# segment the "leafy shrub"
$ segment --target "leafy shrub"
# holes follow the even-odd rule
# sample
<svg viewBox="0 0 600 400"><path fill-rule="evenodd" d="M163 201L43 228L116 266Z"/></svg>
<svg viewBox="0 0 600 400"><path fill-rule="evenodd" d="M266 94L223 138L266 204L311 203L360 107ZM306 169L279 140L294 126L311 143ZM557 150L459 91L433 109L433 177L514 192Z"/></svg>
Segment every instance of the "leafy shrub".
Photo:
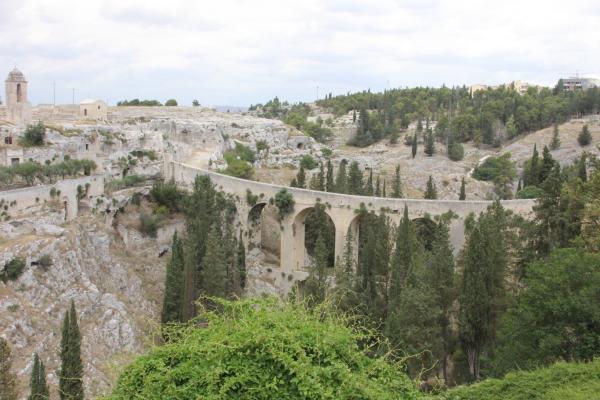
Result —
<svg viewBox="0 0 600 400"><path fill-rule="evenodd" d="M257 204L258 200L259 197L256 195L254 195L250 189L247 189L246 194L246 201L248 205L253 206Z"/></svg>
<svg viewBox="0 0 600 400"><path fill-rule="evenodd" d="M45 135L45 131L46 129L43 123L40 120L37 124L33 125L28 125L26 129L20 139L19 141L19 145L28 147L35 146L40 146L44 145Z"/></svg>
<svg viewBox="0 0 600 400"><path fill-rule="evenodd" d="M13 281L19 278L20 275L22 274L25 267L25 260L21 257L15 257L4 265L4 269L0 274L0 280L6 283L8 281Z"/></svg>
<svg viewBox="0 0 600 400"><path fill-rule="evenodd" d="M464 149L463 145L457 142L454 142L449 145L448 150L448 156L450 160L455 161L459 161L463 159L464 155Z"/></svg>
<svg viewBox="0 0 600 400"><path fill-rule="evenodd" d="M145 236L156 238L159 225L159 217L155 215L148 214L141 211L139 218L139 231Z"/></svg>
<svg viewBox="0 0 600 400"><path fill-rule="evenodd" d="M538 187L533 185L530 185L525 187L518 192L517 191L516 197L520 199L532 199L541 197L544 193L544 190Z"/></svg>
<svg viewBox="0 0 600 400"><path fill-rule="evenodd" d="M257 140L256 142L256 146L257 152L259 152L264 151L268 153L269 149L269 147L268 143L264 140Z"/></svg>
<svg viewBox="0 0 600 400"><path fill-rule="evenodd" d="M310 155L305 155L301 158L300 165L302 168L303 166L305 170L311 170L317 167L318 166L318 162Z"/></svg>
<svg viewBox="0 0 600 400"><path fill-rule="evenodd" d="M53 263L53 261L50 255L48 254L43 254L37 261L38 265L42 267L43 269L47 270Z"/></svg>
<svg viewBox="0 0 600 400"><path fill-rule="evenodd" d="M236 155L240 158L239 159L243 160L249 163L254 163L256 159L256 154L251 148L240 143L236 143L235 150Z"/></svg>
<svg viewBox="0 0 600 400"><path fill-rule="evenodd" d="M195 398L218 399L335 399L343 400L356 399L366 400L415 399L420 397L413 384L403 372L403 366L389 362L382 358L367 356L357 343L367 341L368 335L346 327L345 320L333 313L319 309L310 311L302 304L282 303L275 298L236 301L214 300L222 312L205 312L201 315L207 322L205 329L193 324L170 330L168 343L139 358L124 371L109 399L190 399Z"/></svg>
<svg viewBox="0 0 600 400"><path fill-rule="evenodd" d="M295 203L292 193L283 188L276 193L274 202L278 209L280 218L284 218L285 216L293 211Z"/></svg>
<svg viewBox="0 0 600 400"><path fill-rule="evenodd" d="M167 182L161 181L155 182L150 192L150 196L153 201L159 205L166 207L171 211L178 212L181 208L184 195L182 191L177 186L173 180Z"/></svg>
<svg viewBox="0 0 600 400"><path fill-rule="evenodd" d="M162 105L159 101L155 100L140 100L136 98L129 101L125 100L117 102L117 106L160 106Z"/></svg>
<svg viewBox="0 0 600 400"><path fill-rule="evenodd" d="M227 167L224 172L229 175L244 179L251 179L254 175L254 169L250 163L244 160L238 159L234 152L227 152L223 155L227 163Z"/></svg>
<svg viewBox="0 0 600 400"><path fill-rule="evenodd" d="M170 99L165 102L165 106L177 106L178 104L176 100L174 99Z"/></svg>

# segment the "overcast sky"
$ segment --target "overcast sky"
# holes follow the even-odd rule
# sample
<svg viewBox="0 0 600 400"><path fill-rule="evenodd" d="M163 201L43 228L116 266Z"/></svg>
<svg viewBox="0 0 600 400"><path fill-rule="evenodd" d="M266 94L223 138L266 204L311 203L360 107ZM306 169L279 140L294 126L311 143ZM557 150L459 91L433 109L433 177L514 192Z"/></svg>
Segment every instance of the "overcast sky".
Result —
<svg viewBox="0 0 600 400"><path fill-rule="evenodd" d="M600 76L600 1L462 0L372 0L368 1L328 0L0 0L0 73L5 74L16 65L29 79L30 102L35 103L52 103L52 85L56 81L57 103L70 103L74 87L77 101L88 97L105 99L111 103L128 98L176 99L182 104L190 104L193 98L206 105L246 105L265 101L275 96L293 101L311 101L327 92L338 94L366 89L379 90L388 87L458 85L477 83L494 84L518 79L551 85L561 76L573 75Z"/></svg>

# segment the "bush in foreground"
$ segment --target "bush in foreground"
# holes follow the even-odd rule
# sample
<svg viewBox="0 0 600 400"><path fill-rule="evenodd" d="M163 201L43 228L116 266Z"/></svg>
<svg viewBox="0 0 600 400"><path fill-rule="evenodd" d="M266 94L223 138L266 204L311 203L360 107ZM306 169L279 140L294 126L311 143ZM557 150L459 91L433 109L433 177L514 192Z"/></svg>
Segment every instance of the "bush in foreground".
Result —
<svg viewBox="0 0 600 400"><path fill-rule="evenodd" d="M236 302L218 301L219 313L208 312L203 315L207 323L207 328L189 326L171 330L169 343L139 358L123 372L110 399L189 399L194 398L217 399L378 399L419 399L419 393L400 365L390 363L381 358L370 358L356 344L365 338L365 334L358 333L347 327L344 320L320 309L311 312L300 304L281 304L275 299L251 299Z"/></svg>
<svg viewBox="0 0 600 400"><path fill-rule="evenodd" d="M559 362L550 367L528 372L513 372L508 374L502 379L490 379L468 386L460 386L448 392L436 400L537 400L587 400L600 398L600 359L587 363L573 363Z"/></svg>

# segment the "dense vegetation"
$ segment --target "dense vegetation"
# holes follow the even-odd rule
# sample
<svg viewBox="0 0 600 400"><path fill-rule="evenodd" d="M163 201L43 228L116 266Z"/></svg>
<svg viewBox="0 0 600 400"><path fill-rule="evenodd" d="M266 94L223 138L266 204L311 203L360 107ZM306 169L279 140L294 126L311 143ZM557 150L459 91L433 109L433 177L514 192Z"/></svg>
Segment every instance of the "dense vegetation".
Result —
<svg viewBox="0 0 600 400"><path fill-rule="evenodd" d="M274 299L230 302L212 299L219 311L202 310L200 321L205 328L192 324L169 330L167 344L155 349L129 366L120 378L110 399L187 399L201 397L219 399L369 399L377 400L394 399L417 399L419 395L412 382L400 372L402 365L367 355L372 352L360 345L373 339L367 332L348 329L348 321L323 308L307 309L304 304L281 303Z"/></svg>
<svg viewBox="0 0 600 400"><path fill-rule="evenodd" d="M28 125L22 135L19 139L19 144L25 147L40 146L44 145L45 141L45 131L46 129L43 123L40 121L36 124L32 125Z"/></svg>
<svg viewBox="0 0 600 400"><path fill-rule="evenodd" d="M573 363L559 362L549 367L529 372L521 371L508 373L503 379L491 379L469 386L459 387L436 399L445 400L564 400L584 400L597 399L600 392L600 359L589 363Z"/></svg>
<svg viewBox="0 0 600 400"><path fill-rule="evenodd" d="M522 95L508 86L478 91L471 94L469 88L457 87L393 89L380 93L372 93L368 91L345 95L333 96L317 101L317 105L330 110L337 115L342 115L354 110L359 110L359 128L353 143L360 146L368 145L383 138L388 138L394 141L398 134L398 129L405 129L413 122L417 121L417 133L427 134L430 128L437 140L443 143L471 141L496 146L521 134L550 126L555 123L562 123L572 117L598 112L600 108L600 89L572 92L565 91L558 85L553 89L544 88L539 90L532 88Z"/></svg>
<svg viewBox="0 0 600 400"><path fill-rule="evenodd" d="M117 102L117 106L162 106L162 103L157 100L140 100L136 98L135 99L129 100L125 100Z"/></svg>

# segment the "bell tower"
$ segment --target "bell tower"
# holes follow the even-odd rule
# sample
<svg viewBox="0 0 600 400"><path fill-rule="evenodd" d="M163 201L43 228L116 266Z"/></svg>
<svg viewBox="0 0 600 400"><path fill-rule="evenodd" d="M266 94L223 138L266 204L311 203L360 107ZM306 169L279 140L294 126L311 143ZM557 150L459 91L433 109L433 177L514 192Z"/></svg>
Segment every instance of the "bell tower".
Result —
<svg viewBox="0 0 600 400"><path fill-rule="evenodd" d="M16 68L9 72L7 79L5 81L5 98L8 115L9 120L17 124L27 124L31 119L31 107L28 101L28 84L22 72Z"/></svg>

